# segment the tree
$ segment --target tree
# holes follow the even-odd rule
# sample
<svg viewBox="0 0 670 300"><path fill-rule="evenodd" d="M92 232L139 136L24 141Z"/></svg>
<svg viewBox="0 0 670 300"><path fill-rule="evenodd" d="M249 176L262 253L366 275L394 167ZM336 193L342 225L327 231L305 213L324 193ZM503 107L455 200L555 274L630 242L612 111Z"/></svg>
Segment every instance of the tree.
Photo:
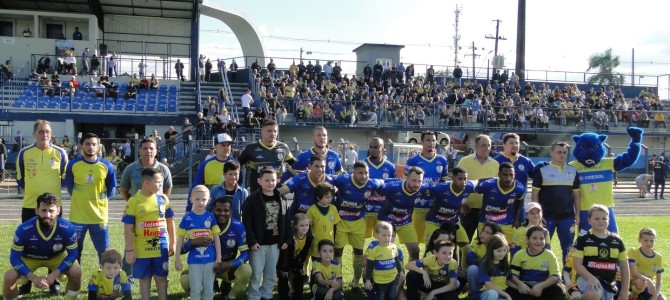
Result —
<svg viewBox="0 0 670 300"><path fill-rule="evenodd" d="M589 66L587 70L598 69L598 74L588 77L588 83L591 84L623 84L625 80L623 75L614 71L619 65L620 61L619 56L613 56L611 47L604 52L605 53L592 55L589 59Z"/></svg>

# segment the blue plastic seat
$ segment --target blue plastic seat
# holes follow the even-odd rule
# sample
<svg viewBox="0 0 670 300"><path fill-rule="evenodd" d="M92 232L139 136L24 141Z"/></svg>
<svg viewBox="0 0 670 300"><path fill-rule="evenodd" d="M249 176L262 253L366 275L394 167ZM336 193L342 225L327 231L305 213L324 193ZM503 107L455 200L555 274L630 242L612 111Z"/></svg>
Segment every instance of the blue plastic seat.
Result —
<svg viewBox="0 0 670 300"><path fill-rule="evenodd" d="M122 101L117 101L117 102L114 106L114 110L118 111L122 111L124 107L124 102Z"/></svg>

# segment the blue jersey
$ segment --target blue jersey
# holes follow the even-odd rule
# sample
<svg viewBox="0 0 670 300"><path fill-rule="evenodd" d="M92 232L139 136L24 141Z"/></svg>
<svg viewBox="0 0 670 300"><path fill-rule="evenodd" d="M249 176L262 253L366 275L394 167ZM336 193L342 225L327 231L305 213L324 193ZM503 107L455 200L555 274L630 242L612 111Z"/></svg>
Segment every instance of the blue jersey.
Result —
<svg viewBox="0 0 670 300"><path fill-rule="evenodd" d="M290 216L292 216L296 213L301 212L305 213L310 206L317 202L315 194L315 187L319 184L312 181L309 177L309 172L305 172L296 175L284 183L284 184L294 195L290 210ZM330 176L326 175L324 181L332 184L333 180Z"/></svg>
<svg viewBox="0 0 670 300"><path fill-rule="evenodd" d="M533 178L534 174L534 165L532 161L528 158L522 155L518 155L517 159L514 162L508 157L503 154L500 154L493 158L500 164L507 162L511 163L514 167L515 171L515 179L525 186L526 186L529 178Z"/></svg>
<svg viewBox="0 0 670 300"><path fill-rule="evenodd" d="M515 180L513 187L508 192L503 192L499 184L499 178L492 178L482 182L475 188L475 192L483 195L483 200L480 215L480 222L491 222L500 225L508 225L513 224L515 212L513 210L514 202L518 200L522 202L525 191L525 187L519 182Z"/></svg>
<svg viewBox="0 0 670 300"><path fill-rule="evenodd" d="M200 237L208 237L213 238L217 236L220 232L215 216L210 212L205 211L205 213L199 215L191 211L186 214L180 223L177 232L179 236L183 236L187 239L192 239ZM205 247L199 247L190 251L188 255L188 264L205 264L215 262L216 256L216 250L213 242Z"/></svg>
<svg viewBox="0 0 670 300"><path fill-rule="evenodd" d="M341 219L348 221L354 221L363 218L365 214L365 205L368 198L378 190L384 183L381 179L368 179L367 182L360 186L355 183L353 175L347 174L341 174L334 179L334 184L338 189L338 196L335 205L337 208Z"/></svg>
<svg viewBox="0 0 670 300"><path fill-rule="evenodd" d="M326 161L325 174L332 175L337 175L342 173L342 167L339 155L334 150L328 150L326 153ZM311 158L315 153L314 148L310 148L310 149L302 152L298 155L292 169L296 171L302 171L307 170L309 166L309 162Z"/></svg>
<svg viewBox="0 0 670 300"><path fill-rule="evenodd" d="M34 217L22 224L16 229L13 242L10 253L10 261L13 267L25 277L31 272L22 260L23 257L38 260L48 260L57 257L67 250L67 255L58 267L59 272L65 272L74 262L78 255L78 251L77 236L73 224L58 216L50 232L43 232L39 226L38 217Z"/></svg>
<svg viewBox="0 0 670 300"><path fill-rule="evenodd" d="M384 160L378 164L373 163L368 156L365 161L369 168L369 178L376 179L381 179L385 180L396 178L396 170L395 165L388 161ZM385 197L378 194L379 193L374 193L367 199L366 206L366 214L370 214L377 215L386 199Z"/></svg>
<svg viewBox="0 0 670 300"><path fill-rule="evenodd" d="M247 262L249 258L248 246L246 242L246 232L244 226L240 221L231 218L227 224L220 224L220 229L221 231L219 235L221 247L222 261L226 262L228 261L232 261L233 267L238 267L239 265ZM239 250L239 256L237 255Z"/></svg>
<svg viewBox="0 0 670 300"><path fill-rule="evenodd" d="M412 214L416 203L422 200L422 197L429 196L426 184L422 185L417 192L409 193L406 189L404 180L386 182L378 191L379 194L386 197L386 201L382 207L378 215L379 220L390 222L392 224L398 226L406 225L412 222Z"/></svg>
<svg viewBox="0 0 670 300"><path fill-rule="evenodd" d="M470 180L465 185L464 190L458 193L452 189L452 182L440 183L430 188L431 193L435 198L434 203L426 217L426 221L428 221L440 224L448 223L455 224L459 221L460 209L467 199L470 194L474 191L475 186Z"/></svg>
<svg viewBox="0 0 670 300"><path fill-rule="evenodd" d="M413 166L420 167L424 172L424 177L423 182L431 186L448 179L448 162L445 157L437 154L430 159L426 158L420 153L407 160L405 167L406 170ZM422 196L422 201L417 203L416 208L426 211L433 205L433 198L428 196Z"/></svg>

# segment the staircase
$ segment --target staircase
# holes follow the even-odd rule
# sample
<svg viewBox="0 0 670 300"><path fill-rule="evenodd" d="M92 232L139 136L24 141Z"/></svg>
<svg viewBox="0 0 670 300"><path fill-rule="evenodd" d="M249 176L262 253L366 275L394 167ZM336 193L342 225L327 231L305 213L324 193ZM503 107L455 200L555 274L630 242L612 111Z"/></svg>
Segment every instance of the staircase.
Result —
<svg viewBox="0 0 670 300"><path fill-rule="evenodd" d="M22 94L26 87L28 82L27 78L16 78L12 80L9 80L0 85L0 105L3 109L7 109L11 107L13 102Z"/></svg>
<svg viewBox="0 0 670 300"><path fill-rule="evenodd" d="M244 83L230 82L230 92L232 96L231 102L236 106L238 114L239 115L235 116L240 124L244 118L241 100L242 95L244 95L249 84Z"/></svg>

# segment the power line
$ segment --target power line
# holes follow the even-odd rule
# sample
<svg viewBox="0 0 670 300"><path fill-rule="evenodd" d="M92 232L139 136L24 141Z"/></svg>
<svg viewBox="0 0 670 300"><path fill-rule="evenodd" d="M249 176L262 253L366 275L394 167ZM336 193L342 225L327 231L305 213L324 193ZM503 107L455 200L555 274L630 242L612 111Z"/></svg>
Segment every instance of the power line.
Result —
<svg viewBox="0 0 670 300"><path fill-rule="evenodd" d="M298 38L281 36L269 35L264 35L264 37L271 39L306 42L320 43L339 44L358 45L369 42L363 42L345 41L325 39L318 39ZM453 48L453 46L440 44L425 43L412 43L408 44L402 44L406 46L419 47L430 47L449 48ZM385 43L379 43L382 44L387 44Z"/></svg>

